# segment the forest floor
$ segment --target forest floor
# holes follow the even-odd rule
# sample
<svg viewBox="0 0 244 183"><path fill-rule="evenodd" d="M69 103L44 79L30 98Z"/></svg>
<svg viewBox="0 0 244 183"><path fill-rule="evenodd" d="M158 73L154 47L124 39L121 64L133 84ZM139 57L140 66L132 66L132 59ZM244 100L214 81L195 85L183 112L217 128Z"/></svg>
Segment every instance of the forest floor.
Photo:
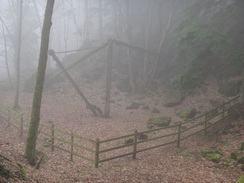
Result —
<svg viewBox="0 0 244 183"><path fill-rule="evenodd" d="M166 146L152 150L139 153L135 161L130 156L99 164L99 168L96 170L92 164L75 156L72 162L69 154L58 149L52 152L50 148L44 147L42 143L38 143L38 149L44 152L47 155L45 161L38 170L28 164L23 155L26 135L20 139L18 130L12 126L9 126L0 119L0 154L16 162L20 162L26 168L26 174L28 179L22 182L45 183L65 183L69 182L94 183L133 183L200 183L235 183L242 173L239 163L230 167L217 163L212 162L200 156L202 150L211 147L217 147L222 149L226 158L232 152L244 153L239 150L240 144L244 139L244 119L237 121L228 121L225 123L231 123L233 128L238 129L239 133L232 133L224 134L210 130L207 136L200 134L192 137L182 142L180 148L176 148L176 144ZM172 117L172 123L180 120L175 113L181 109L194 107L198 110L204 111L210 108L209 99L228 100L219 94L216 89L214 83L209 85L207 93L200 93L196 96L189 97L183 101L183 103L174 108L169 108L163 107L162 103L165 96L159 93L163 93L163 88L158 94L150 93L146 96L142 96L132 97L116 90L113 85L111 96L112 100L111 107L110 118L106 118L95 116L86 108L84 103L70 86L67 82L65 87L61 87L53 88L44 92L43 96L41 112L41 124L48 124L48 121L52 121L55 125L55 127L75 134L95 140L96 138L105 139L133 133L135 129L139 131L143 131L147 130L147 122L150 117L155 117L167 115ZM97 105L102 109L104 105L104 84L99 82L92 85L86 85L82 89L92 103ZM21 111L26 117L30 117L32 98L32 94L23 92L20 95L20 101ZM161 113L153 113L141 109L126 110L125 108L135 101L148 105L151 109L155 106ZM0 91L0 103L6 106L11 106L14 98L14 93L7 91ZM10 179L6 182L21 182L21 180L14 179ZM0 182L6 181L0 177Z"/></svg>

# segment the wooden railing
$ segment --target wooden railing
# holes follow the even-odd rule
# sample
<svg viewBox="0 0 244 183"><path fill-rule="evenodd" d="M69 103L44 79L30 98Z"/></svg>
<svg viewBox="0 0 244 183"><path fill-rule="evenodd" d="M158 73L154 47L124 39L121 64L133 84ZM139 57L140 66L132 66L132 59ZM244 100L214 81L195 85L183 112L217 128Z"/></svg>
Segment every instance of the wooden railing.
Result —
<svg viewBox="0 0 244 183"><path fill-rule="evenodd" d="M80 136L66 131L55 128L55 124L50 121L49 120L48 124L40 124L38 137L38 141L42 142L44 147L50 147L51 151L54 151L55 147L61 150L70 154L70 160L73 160L73 156L76 156L92 163L95 163L94 156L95 155L91 156L92 152L94 155L95 151L93 148L95 147L95 141L91 139ZM11 108L0 105L0 119L2 119L2 121L6 122L9 127L11 125L15 127L19 130L20 137L23 137L23 135L28 133L28 124L31 120L29 118L23 117L23 114L21 114L11 109ZM84 154L88 154L88 156L82 155ZM75 142L78 141L80 142Z"/></svg>
<svg viewBox="0 0 244 183"><path fill-rule="evenodd" d="M135 129L134 133L113 138L102 140L98 138L94 140L55 128L54 123L50 122L48 125L40 124L40 129L38 139L40 141L45 145L50 147L53 152L57 148L70 154L70 160L73 160L73 156L76 156L92 163L97 168L100 163L126 156L132 155L135 160L138 153L150 150L171 144L176 144L177 147L180 147L180 143L188 138L203 131L206 136L208 129L219 123L229 117L231 109L235 108L240 104L238 96L209 111L192 119L168 126L145 131L139 132ZM27 133L29 119L23 117L23 115L10 109L0 105L0 116L8 125L12 125L20 130L20 136L22 137L24 133ZM125 144L125 139L130 138L130 143ZM143 136L148 138L143 139L139 138Z"/></svg>

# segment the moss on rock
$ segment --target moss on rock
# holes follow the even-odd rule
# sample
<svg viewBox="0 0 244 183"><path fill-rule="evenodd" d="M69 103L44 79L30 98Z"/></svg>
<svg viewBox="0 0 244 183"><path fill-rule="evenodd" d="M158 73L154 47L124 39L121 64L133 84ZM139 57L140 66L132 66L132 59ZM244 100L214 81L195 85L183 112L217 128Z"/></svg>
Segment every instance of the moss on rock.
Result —
<svg viewBox="0 0 244 183"><path fill-rule="evenodd" d="M223 154L221 149L215 147L211 147L211 148L206 149L202 151L202 156L209 160L217 163L220 162L222 155Z"/></svg>
<svg viewBox="0 0 244 183"><path fill-rule="evenodd" d="M131 103L129 106L126 107L127 111L129 109L138 109L140 106L140 104L136 102Z"/></svg>
<svg viewBox="0 0 244 183"><path fill-rule="evenodd" d="M206 153L206 158L211 161L218 163L219 163L221 159L221 155L217 153L208 153L207 155Z"/></svg>
<svg viewBox="0 0 244 183"><path fill-rule="evenodd" d="M231 80L227 82L226 81L221 83L220 82L219 91L220 93L228 97L234 96L238 94L240 92L240 88L243 81L241 80L243 79L234 79L236 80Z"/></svg>
<svg viewBox="0 0 244 183"><path fill-rule="evenodd" d="M238 163L243 164L244 164L244 157L240 157L238 160Z"/></svg>
<svg viewBox="0 0 244 183"><path fill-rule="evenodd" d="M150 118L147 123L147 127L150 129L152 129L154 127L158 127L169 126L169 125L171 121L171 117L167 116L161 116L163 117L155 118Z"/></svg>
<svg viewBox="0 0 244 183"><path fill-rule="evenodd" d="M143 110L150 110L150 109L149 105L144 105L143 108Z"/></svg>
<svg viewBox="0 0 244 183"><path fill-rule="evenodd" d="M241 176L237 181L236 183L244 183L244 174L242 175Z"/></svg>
<svg viewBox="0 0 244 183"><path fill-rule="evenodd" d="M234 152L233 151L230 155L230 159L237 160L238 154Z"/></svg>
<svg viewBox="0 0 244 183"><path fill-rule="evenodd" d="M132 137L127 137L129 138L125 138L125 144L129 144L134 143L134 138Z"/></svg>
<svg viewBox="0 0 244 183"><path fill-rule="evenodd" d="M138 139L140 140L144 140L148 139L148 135L143 133L139 133L141 134L138 134Z"/></svg>
<svg viewBox="0 0 244 183"><path fill-rule="evenodd" d="M242 142L241 145L240 150L243 151L244 149L244 142Z"/></svg>
<svg viewBox="0 0 244 183"><path fill-rule="evenodd" d="M183 96L181 92L179 91L181 90L173 90L175 91L171 91L169 95L167 96L163 104L165 107L173 107L178 105L182 102L183 98Z"/></svg>
<svg viewBox="0 0 244 183"><path fill-rule="evenodd" d="M154 113L160 113L160 111L155 107L154 107L151 112Z"/></svg>
<svg viewBox="0 0 244 183"><path fill-rule="evenodd" d="M223 103L223 101L218 100L214 99L210 99L212 100L209 100L210 104L214 107L218 107L222 105Z"/></svg>
<svg viewBox="0 0 244 183"><path fill-rule="evenodd" d="M181 118L192 119L190 118L196 117L194 116L198 113L197 112L196 108L191 108L193 109L184 109L180 111L177 115Z"/></svg>

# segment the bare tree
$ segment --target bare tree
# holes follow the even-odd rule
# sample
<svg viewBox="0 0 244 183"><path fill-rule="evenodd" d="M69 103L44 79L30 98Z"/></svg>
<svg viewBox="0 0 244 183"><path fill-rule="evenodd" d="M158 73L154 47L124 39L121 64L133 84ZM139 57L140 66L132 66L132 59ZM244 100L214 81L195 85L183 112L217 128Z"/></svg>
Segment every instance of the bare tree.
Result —
<svg viewBox="0 0 244 183"><path fill-rule="evenodd" d="M132 94L134 95L137 91L137 87L134 74L133 69L133 64L131 54L131 50L129 47L127 50L127 57L129 73L130 78L130 82L132 89ZM128 38L128 42L130 45L132 41L131 28L131 22L130 18L131 20L130 13L130 0L126 0L126 9L127 25L127 32Z"/></svg>
<svg viewBox="0 0 244 183"><path fill-rule="evenodd" d="M166 27L163 32L162 36L160 40L157 52L158 54L156 61L152 68L151 72L148 73L148 75L151 74L151 80L153 80L155 76L156 71L158 66L158 64L161 58L160 55L161 49L162 51L163 43L165 42L166 34L167 33L169 29L171 24L174 11L174 6L175 0L172 0L171 2L171 6L170 13L168 17L168 19Z"/></svg>
<svg viewBox="0 0 244 183"><path fill-rule="evenodd" d="M151 32L153 19L154 5L154 1L148 1L148 7L147 24L146 33L145 42L145 46L144 44L145 49L149 49L149 43ZM146 87L147 81L148 64L148 55L149 54L145 53L144 60L144 64L143 79L143 83L144 87Z"/></svg>
<svg viewBox="0 0 244 183"><path fill-rule="evenodd" d="M55 0L48 0L47 3L46 7L44 20L42 32L41 44L40 51L38 67L36 79L35 88L32 105L31 119L29 128L28 132L28 136L26 141L25 156L31 165L35 165L36 140L37 140L38 131L40 120L41 102L42 98L43 86L45 78L46 65L47 61L48 50L49 42L50 31L52 23L51 20L53 11L54 1Z"/></svg>
<svg viewBox="0 0 244 183"><path fill-rule="evenodd" d="M21 45L22 27L22 22L23 0L20 0L19 3L19 8L18 17L19 15L18 24L17 33L16 48L15 52L16 70L16 79L15 88L16 86L15 93L15 97L13 107L15 109L21 108L19 106L19 97L20 79L20 69Z"/></svg>
<svg viewBox="0 0 244 183"><path fill-rule="evenodd" d="M103 0L99 0L99 39L102 40L103 38L103 5L102 7Z"/></svg>
<svg viewBox="0 0 244 183"><path fill-rule="evenodd" d="M8 59L8 49L7 51L8 47L7 49L7 44L5 32L4 30L5 30L3 21L1 18L2 24L2 32L4 40L4 49L5 55L4 53L5 57L5 60L6 68L8 76L9 83L10 85L11 90L13 86L12 84L12 81L9 68Z"/></svg>

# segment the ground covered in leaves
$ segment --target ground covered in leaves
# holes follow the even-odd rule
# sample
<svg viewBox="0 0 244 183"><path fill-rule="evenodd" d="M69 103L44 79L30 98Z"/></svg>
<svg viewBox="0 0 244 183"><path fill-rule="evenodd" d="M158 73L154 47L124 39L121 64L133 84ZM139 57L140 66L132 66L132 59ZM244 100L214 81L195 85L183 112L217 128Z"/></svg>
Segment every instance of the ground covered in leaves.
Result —
<svg viewBox="0 0 244 183"><path fill-rule="evenodd" d="M53 152L41 142L38 142L38 150L45 155L43 162L38 170L34 167L29 166L23 155L26 135L20 138L20 131L13 126L9 126L0 119L0 154L9 159L12 164L7 166L14 166L18 163L24 167L26 177L18 178L11 178L7 179L0 175L0 182L22 182L45 183L64 183L68 182L105 183L125 183L130 182L143 183L211 183L235 183L242 173L241 164L234 160L230 160L227 165L224 159L228 159L231 153L235 152L239 156L243 156L243 151L239 149L244 138L243 118L237 121L229 120L220 128L209 131L207 136L199 134L188 139L182 142L180 148L176 148L176 144L165 146L152 150L138 153L135 161L130 155L126 157L99 164L99 168L95 169L93 164L75 156L70 162L70 155L56 148ZM56 128L95 140L96 138L105 139L132 133L136 130L141 131L147 130L147 122L149 118L163 115L172 116L172 124L180 120L175 114L181 109L188 107L193 107L203 111L210 107L208 101L213 97L221 100L225 99L215 89L210 86L207 93L201 93L196 97L189 97L181 104L174 108L167 108L163 107L162 102L165 96L160 94L162 91L157 94L149 92L146 96L142 96L132 97L117 91L113 85L110 118L105 118L98 116L93 116L91 112L86 108L84 103L67 82L67 87L59 88L55 88L45 91L43 98L41 118L41 124L49 124L49 120L54 123ZM91 102L102 108L104 107L104 83L96 83L93 85L88 85L84 87L83 91ZM20 96L21 113L28 119L30 115L31 110L32 94L23 92ZM202 151L211 147L217 147L221 149L222 159L217 163L213 162L202 156ZM12 106L14 93L1 91L0 94L0 102L6 106ZM139 109L126 109L133 102L141 103ZM222 128L230 127L228 133L223 132ZM156 108L159 112L153 113L151 109ZM92 87L101 85L99 90ZM148 106L147 109L142 106ZM28 124L28 120L24 121Z"/></svg>

